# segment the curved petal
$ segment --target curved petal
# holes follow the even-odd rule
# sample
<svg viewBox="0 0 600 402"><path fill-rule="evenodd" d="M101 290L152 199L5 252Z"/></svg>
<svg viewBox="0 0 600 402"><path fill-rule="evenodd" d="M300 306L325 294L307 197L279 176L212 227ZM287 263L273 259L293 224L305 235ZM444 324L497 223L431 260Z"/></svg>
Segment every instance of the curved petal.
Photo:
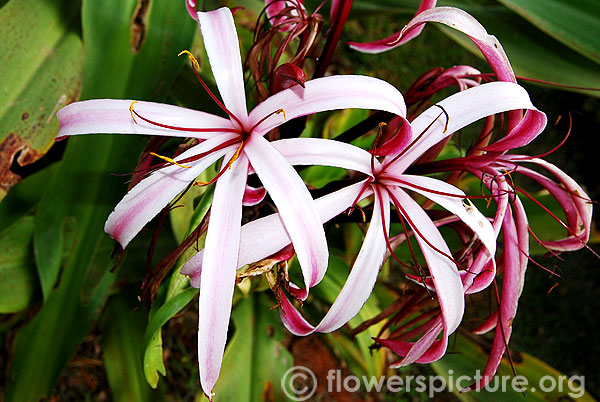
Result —
<svg viewBox="0 0 600 402"><path fill-rule="evenodd" d="M290 164L269 143L264 137L253 134L247 141L244 150L262 183L277 207L282 220L294 246L304 277L306 287L310 288L320 282L327 268L328 260L328 250L325 235L319 213L309 192L304 183Z"/></svg>
<svg viewBox="0 0 600 402"><path fill-rule="evenodd" d="M253 206L263 201L266 196L266 190L262 187L255 188L250 186L246 185L244 196L242 201L244 206Z"/></svg>
<svg viewBox="0 0 600 402"><path fill-rule="evenodd" d="M251 112L249 118L251 126L256 126L252 132L262 135L287 121L302 116L324 111L352 108L382 110L401 116L406 116L406 107L401 93L390 84L382 80L366 76L350 75L338 75L306 81L304 87L297 85L277 93L256 106ZM281 113L282 108L286 113Z"/></svg>
<svg viewBox="0 0 600 402"><path fill-rule="evenodd" d="M197 176L231 149L235 149L235 145L213 152L205 157L196 161L187 163L191 168L182 168L175 165L171 165L154 172L131 189L117 205L106 221L104 229L125 248L137 233L173 199L191 183ZM225 134L223 138L210 139L182 153L176 160L181 160L210 150L230 138L235 138L235 134Z"/></svg>
<svg viewBox="0 0 600 402"><path fill-rule="evenodd" d="M238 38L232 14L229 8L224 7L213 11L198 13L198 20L204 43L214 77L225 106L245 125L247 124L247 111L242 66Z"/></svg>
<svg viewBox="0 0 600 402"><path fill-rule="evenodd" d="M240 236L242 209L241 203L247 178L248 164L247 158L243 155L219 178L216 184L211 211L210 221L206 237L203 269L201 275L199 303L198 356L201 385L206 394L210 396L219 374L226 342L234 288ZM233 156L232 151L225 160Z"/></svg>
<svg viewBox="0 0 600 402"><path fill-rule="evenodd" d="M378 193L375 200L375 206L381 210L374 212L361 249L344 285L330 309L320 323L315 328L307 322L285 296L282 297L282 303L281 318L285 326L295 335L307 335L314 332L331 332L338 329L344 325L358 313L370 295L374 286L386 253L386 242L383 230L389 231L389 197L386 192ZM381 215L386 214L384 219Z"/></svg>
<svg viewBox="0 0 600 402"><path fill-rule="evenodd" d="M185 0L186 6L186 8L189 14L194 20L198 21L197 10L196 6L197 6L196 0Z"/></svg>
<svg viewBox="0 0 600 402"><path fill-rule="evenodd" d="M545 114L534 111L528 110L521 120L518 123L508 134L499 140L487 146L483 149L487 151L505 152L515 148L519 148L528 144L536 138L543 131L546 126L547 118Z"/></svg>
<svg viewBox="0 0 600 402"><path fill-rule="evenodd" d="M435 7L418 14L398 33L388 38L379 41L366 44L353 44L352 48L369 53L377 53L392 49L405 43L417 34L423 29L423 24L430 22L438 22L460 31L467 35L480 50L498 77L500 81L516 82L515 76L507 56L496 37L487 33L485 29L476 19L466 12L460 9L452 7Z"/></svg>
<svg viewBox="0 0 600 402"><path fill-rule="evenodd" d="M462 128L480 119L498 113L518 109L530 109L530 112L545 115L533 106L525 89L516 84L505 82L493 82L470 88L454 94L438 103L439 106L434 106L428 109L411 122L414 140L403 155L394 162L388 169L392 169L395 173L400 174L431 147ZM447 120L444 111L448 116Z"/></svg>
<svg viewBox="0 0 600 402"><path fill-rule="evenodd" d="M57 139L71 135L105 133L134 134L140 134L181 137L192 137L202 139L211 138L234 129L232 123L227 119L207 113L181 107L158 103L127 100L98 99L72 103L64 107L56 113L60 123ZM146 122L137 116L135 122L129 109L134 101L133 109L143 117L158 123L165 125L184 128L192 128L197 131L190 131L170 129ZM211 130L206 132L197 130Z"/></svg>
<svg viewBox="0 0 600 402"><path fill-rule="evenodd" d="M591 224L593 208L593 203L589 197L578 183L565 173L554 165L542 159L536 158L520 158L517 156L508 156L509 160L535 164L544 168L559 180L560 185L554 181L533 170L527 168L519 167L518 171L541 184L556 199L563 210L567 219L567 230L569 234L566 238L554 241L547 241L541 242L547 247L560 251L572 251L582 248L588 242L591 231Z"/></svg>
<svg viewBox="0 0 600 402"><path fill-rule="evenodd" d="M286 32L292 29L292 24L285 24L287 18L278 16L283 10L287 8L291 8L290 15L297 16L299 15L298 8L305 9L302 0L293 0L289 1L283 0L265 0L265 11L268 20L272 26L282 25L279 30L281 32Z"/></svg>
<svg viewBox="0 0 600 402"><path fill-rule="evenodd" d="M291 241L279 214L277 213L256 220L243 225L241 232L240 247L237 267L241 268L247 264L257 262L274 254L288 245ZM362 181L341 189L318 199L314 201L318 210L323 223L328 221L350 207L361 193L366 181ZM199 288L203 256L203 249L187 261L180 273L190 276L191 285ZM368 189L361 194L361 200L371 195L372 190Z"/></svg>
<svg viewBox="0 0 600 402"><path fill-rule="evenodd" d="M404 357L404 358L390 364L390 368L397 368L406 366L413 363L430 363L439 360L445 353L448 343L448 336L444 335L441 339L437 339L443 328L442 320L438 318L433 326L416 342L397 341L382 339L377 339L377 342L384 346L389 348L396 353Z"/></svg>
<svg viewBox="0 0 600 402"><path fill-rule="evenodd" d="M455 331L461 321L464 311L464 298L462 282L456 266L447 256L452 256L449 248L438 230L422 208L400 188L396 187L389 190L395 206L406 219L413 230L426 261L433 280L442 313L445 339Z"/></svg>
<svg viewBox="0 0 600 402"><path fill-rule="evenodd" d="M430 177L409 175L404 174L398 177L401 179L400 185L423 195L457 216L478 236L488 251L491 257L495 256L496 246L496 234L490 222L468 199L463 191L448 183ZM458 195L458 197L452 195Z"/></svg>
<svg viewBox="0 0 600 402"><path fill-rule="evenodd" d="M372 176L371 167L371 154L361 148L348 144L333 140L314 138L294 138L275 141L270 143L276 150L280 152L291 165L317 165L338 167L350 170L358 171L366 174ZM376 165L379 165L379 161L375 160Z"/></svg>
<svg viewBox="0 0 600 402"><path fill-rule="evenodd" d="M517 312L518 301L523 288L528 261L529 243L528 225L525 211L521 202L517 197L514 203L514 218L510 208L507 212L503 225L504 251L504 268L501 297L497 325L491 352L482 377L469 389L478 389L486 385L491 381L499 366L512 332L512 324Z"/></svg>
<svg viewBox="0 0 600 402"><path fill-rule="evenodd" d="M420 26L403 35L403 31L402 31L383 39L371 42L360 43L358 42L350 42L348 43L351 48L364 53L377 54L394 48L404 44L419 35L425 26ZM422 0L420 5L415 15L416 16L426 10L436 6L436 0Z"/></svg>

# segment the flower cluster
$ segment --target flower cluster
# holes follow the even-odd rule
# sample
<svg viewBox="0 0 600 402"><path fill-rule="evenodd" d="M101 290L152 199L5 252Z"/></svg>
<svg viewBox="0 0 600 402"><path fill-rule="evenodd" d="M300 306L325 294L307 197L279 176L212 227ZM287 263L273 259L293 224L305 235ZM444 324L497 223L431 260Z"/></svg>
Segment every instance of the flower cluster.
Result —
<svg viewBox="0 0 600 402"><path fill-rule="evenodd" d="M552 194L565 212L567 236L563 240L541 243L554 253L584 247L590 234L591 204L581 187L556 167L537 157L507 153L534 140L544 130L547 117L533 106L526 91L518 85L503 48L477 21L460 9L435 6L435 1L423 1L417 15L400 33L377 42L351 45L357 50L369 52L387 51L417 36L427 21L444 23L467 34L482 51L498 80L482 83L480 72L469 66L432 70L420 78L404 97L395 87L377 78L353 75L336 75L306 80L302 69L319 29L320 18L306 12L300 0L266 2L266 14L273 27L256 39L265 48L250 51L252 76L258 81L265 75L271 84L255 86L260 103L248 112L242 60L232 13L228 8L196 13L193 0L185 3L198 23L220 98L210 92L200 77L198 63L187 51L197 76L226 117L164 104L130 100L89 100L68 105L57 113L61 126L58 137L99 133L139 134L192 139L191 146L171 158L152 153L161 163L144 169L140 179L123 198L106 221L105 230L125 248L141 229L191 185L215 185L204 248L189 260L181 270L200 291L198 344L201 386L210 399L220 371L226 341L237 270L265 259L288 261L295 253L304 283L296 285L287 279L273 287L284 325L295 335L336 331L357 314L370 295L386 258L392 257L416 273L406 276L415 282L416 291L387 322L396 329L375 341L402 356L393 366L431 362L443 356L448 346L448 337L459 328L465 309L465 295L482 291L493 284L498 272L504 271L498 310L476 331L481 333L496 328L493 350L480 387L494 375L508 342L528 260L529 225L520 196L532 197L513 180L518 173L538 183ZM348 210L372 211L368 231L344 286L324 318L314 326L297 310L294 300L304 301L326 273L329 254L324 224ZM380 127L371 150L340 141L320 138L283 138L285 123L320 112L351 108L380 111L381 120L364 131ZM294 166L331 166L346 169L354 180L338 185L336 190L315 200ZM480 119L486 119L480 137L464 156L440 160L440 152L456 132ZM278 211L242 225L243 207L263 203L267 194ZM468 195L458 187L464 175L474 175L482 184L483 194ZM350 2L333 1L331 20L342 27ZM279 63L282 54L295 38L300 38L301 50L289 65ZM445 226L457 232L463 246L452 251L439 229ZM484 216L470 200L483 197L496 205L491 217ZM433 105L427 103L437 92L456 83L460 91ZM273 38L281 34L290 38L275 56L267 60ZM394 251L401 244L408 245L415 261L400 261ZM210 182L200 182L196 179L214 163L220 167ZM418 264L409 238L415 239L426 264ZM529 166L539 166L555 177L554 181ZM261 187L250 187L249 176L257 176ZM401 223L402 232L392 233L392 222ZM497 251L499 235L503 247Z"/></svg>

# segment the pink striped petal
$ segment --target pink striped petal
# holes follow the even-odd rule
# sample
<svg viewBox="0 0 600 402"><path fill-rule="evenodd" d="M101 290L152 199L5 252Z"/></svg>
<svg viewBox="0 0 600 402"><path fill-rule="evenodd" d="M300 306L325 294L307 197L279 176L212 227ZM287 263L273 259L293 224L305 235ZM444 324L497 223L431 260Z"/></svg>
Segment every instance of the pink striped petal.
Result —
<svg viewBox="0 0 600 402"><path fill-rule="evenodd" d="M332 332L344 325L358 313L370 295L374 286L386 253L386 247L383 222L385 220L385 230L389 233L389 198L386 192L378 192L375 201L375 210L362 246L357 258L344 285L330 309L320 323L315 328L307 322L283 294L281 318L285 326L295 335L307 335L314 332ZM382 213L386 214L384 219Z"/></svg>
<svg viewBox="0 0 600 402"><path fill-rule="evenodd" d="M514 219L510 208L507 212L503 227L504 251L504 267L502 291L498 318L498 322L490 355L481 379L469 389L478 389L486 385L490 382L497 370L504 354L512 332L512 324L517 312L518 301L523 288L528 260L527 256L529 251L529 238L526 213L521 202L517 196L514 203Z"/></svg>
<svg viewBox="0 0 600 402"><path fill-rule="evenodd" d="M198 13L200 29L202 33L204 45L206 50L214 77L224 104L245 126L248 122L243 73L238 38L232 14L229 8L224 7L214 11Z"/></svg>
<svg viewBox="0 0 600 402"><path fill-rule="evenodd" d="M395 173L400 174L426 151L439 142L464 127L480 119L494 114L516 109L530 109L532 113L544 114L533 106L525 89L516 84L505 82L492 82L471 88L452 95L438 103L448 115L448 120L440 107L434 106L428 109L411 122L413 133L415 139L426 130L428 131L417 141L409 146L409 150L390 167Z"/></svg>
<svg viewBox="0 0 600 402"><path fill-rule="evenodd" d="M423 28L423 24L430 22L436 22L444 24L462 32L468 36L480 50L496 74L499 80L510 82L517 82L508 58L501 45L495 36L488 34L484 27L474 18L466 12L460 9L452 7L436 7L424 11L418 14L397 34L385 39L367 44L358 47L354 45L355 49L370 53L379 53L399 46L418 34Z"/></svg>
<svg viewBox="0 0 600 402"><path fill-rule="evenodd" d="M403 35L403 31L386 38L372 42L363 43L355 42L349 42L350 47L361 52L374 54L383 52L401 45L418 36L425 26L420 26ZM426 10L430 9L436 5L436 0L422 0L420 5L415 15L416 16Z"/></svg>
<svg viewBox="0 0 600 402"><path fill-rule="evenodd" d="M247 178L248 162L245 156L241 155L234 163L219 179L216 184L211 211L210 221L206 237L203 269L201 275L199 307L198 356L201 385L205 393L210 396L219 374L226 342L236 274L240 235L242 207L241 203ZM225 159L226 161L234 155L231 151Z"/></svg>
<svg viewBox="0 0 600 402"><path fill-rule="evenodd" d="M282 154L291 165L317 165L339 167L344 169L358 171L373 176L371 169L371 154L361 148L348 144L333 140L314 138L294 138L275 141L270 143L278 152ZM375 161L376 167L380 164L376 159Z"/></svg>
<svg viewBox="0 0 600 402"><path fill-rule="evenodd" d="M466 197L466 194L461 190L450 184L430 177L409 175L404 174L398 177L407 184L402 183L401 185L423 195L457 216L478 236L488 251L491 257L495 256L496 244L496 234L490 222ZM465 198L461 198L448 195L440 194L441 193L458 195Z"/></svg>
<svg viewBox="0 0 600 402"><path fill-rule="evenodd" d="M282 220L294 246L304 277L306 287L310 288L320 282L327 268L328 260L328 250L324 232L320 217L312 198L301 178L289 163L263 137L254 134L248 140L244 150L262 183L277 207Z"/></svg>
<svg viewBox="0 0 600 402"><path fill-rule="evenodd" d="M456 265L447 257L452 255L446 243L437 228L421 207L401 189L396 187L388 189L396 207L408 221L414 231L419 231L415 235L426 261L433 280L441 309L444 332L443 338L447 338L450 334L454 332L460 323L464 312L464 301L463 286Z"/></svg>
<svg viewBox="0 0 600 402"><path fill-rule="evenodd" d="M288 245L291 241L279 214L273 214L247 223L242 227L240 243L239 257L237 267L240 268L248 264L259 261L274 254ZM363 181L341 189L315 200L314 202L320 215L321 222L326 222L338 215L352 205L365 185L365 181ZM203 256L203 250L186 262L181 271L183 275L190 276L191 285L199 288ZM364 199L373 193L368 188L362 195L360 199Z"/></svg>
<svg viewBox="0 0 600 402"><path fill-rule="evenodd" d="M406 116L406 107L401 93L389 83L372 77L353 75L339 75L310 80L305 82L305 87L298 85L279 92L265 100L252 110L249 117L251 126L257 125L253 132L262 135L289 120L302 116L325 111L352 108L379 110L387 111L400 116ZM273 114L283 109L286 113Z"/></svg>
<svg viewBox="0 0 600 402"><path fill-rule="evenodd" d="M204 129L212 129L208 132L199 132L169 129L148 123L137 117L133 120L129 109L134 101L129 100L98 99L72 103L59 110L57 114L60 124L60 129L57 138L73 135L84 134L109 133L128 134L142 134L162 136L191 137L202 139L211 138L233 129L232 123L227 119L207 113L175 106L157 103L137 101L133 106L134 110L142 116L150 120L166 125L185 128Z"/></svg>
<svg viewBox="0 0 600 402"><path fill-rule="evenodd" d="M106 221L104 229L109 234L125 248L135 235L173 199L191 183L197 176L231 149L236 149L234 145L212 153L204 158L186 164L192 168L183 168L175 165L171 165L154 172L131 189L117 205ZM236 134L225 134L221 137L207 140L181 154L176 160L181 160L208 151L231 138L235 138Z"/></svg>

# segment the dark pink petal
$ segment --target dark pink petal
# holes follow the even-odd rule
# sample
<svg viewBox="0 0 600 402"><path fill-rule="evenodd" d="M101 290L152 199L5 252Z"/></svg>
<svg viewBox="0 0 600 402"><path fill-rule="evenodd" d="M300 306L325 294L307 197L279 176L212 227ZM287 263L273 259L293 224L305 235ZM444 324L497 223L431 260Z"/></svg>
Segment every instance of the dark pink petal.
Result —
<svg viewBox="0 0 600 402"><path fill-rule="evenodd" d="M479 389L490 382L497 370L505 351L511 335L513 321L516 315L518 303L523 287L528 260L529 244L529 234L527 228L527 217L522 204L517 197L514 203L514 219L511 210L507 211L503 227L504 249L504 268L502 290L499 312L497 316L498 322L491 353L481 379L469 389Z"/></svg>
<svg viewBox="0 0 600 402"><path fill-rule="evenodd" d="M244 206L251 206L256 205L264 200L266 194L266 190L262 187L255 188L247 185L244 194L242 202Z"/></svg>
<svg viewBox="0 0 600 402"><path fill-rule="evenodd" d="M354 42L349 42L350 47L364 53L380 53L404 44L410 40L416 37L420 34L424 27L421 26L403 35L404 30L389 37L377 41L364 43ZM417 16L424 11L436 6L436 0L422 0L420 5L415 15Z"/></svg>
<svg viewBox="0 0 600 402"><path fill-rule="evenodd" d="M357 258L344 285L330 309L320 323L315 327L308 323L283 294L281 318L285 326L295 335L307 335L314 332L331 332L338 329L345 324L357 314L367 300L374 286L386 252L385 236L383 230L389 231L389 197L385 192L381 192L375 199L375 210L362 246ZM381 212L385 213L385 217L382 221Z"/></svg>
<svg viewBox="0 0 600 402"><path fill-rule="evenodd" d="M186 4L186 8L191 17L195 20L198 21L198 18L196 4L196 0L185 0Z"/></svg>
<svg viewBox="0 0 600 402"><path fill-rule="evenodd" d="M544 129L546 127L547 121L546 115L536 110L528 110L520 121L506 136L484 148L485 151L505 152L515 148L518 148L528 144L536 138Z"/></svg>
<svg viewBox="0 0 600 402"><path fill-rule="evenodd" d="M279 30L279 31L284 32L288 31L292 28L291 24L284 24L285 18L278 15L286 8L290 7L295 9L290 13L293 15L298 16L297 7L300 7L304 10L303 0L265 0L265 10L267 17L272 26L283 24Z"/></svg>
<svg viewBox="0 0 600 402"><path fill-rule="evenodd" d="M533 163L544 168L555 176L558 180L559 184L530 169L520 167L518 171L536 181L547 189L558 202L563 210L567 219L569 235L565 238L560 240L543 242L545 246L558 251L573 251L582 248L589 239L591 231L591 225L593 205L589 197L578 183L554 165L539 158L521 158L515 156L508 158L513 161L519 161L523 163Z"/></svg>

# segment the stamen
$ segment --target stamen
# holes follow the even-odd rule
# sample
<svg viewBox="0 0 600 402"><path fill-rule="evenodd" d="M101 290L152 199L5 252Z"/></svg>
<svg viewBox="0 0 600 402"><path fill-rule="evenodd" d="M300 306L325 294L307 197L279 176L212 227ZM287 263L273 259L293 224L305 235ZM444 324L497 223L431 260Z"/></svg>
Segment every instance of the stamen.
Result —
<svg viewBox="0 0 600 402"><path fill-rule="evenodd" d="M245 145L246 141L242 141L236 152L232 157L227 163L218 173L211 181L207 182L196 180L193 185L196 186L206 186L210 185L214 183L229 169L230 169L233 163L239 156Z"/></svg>
<svg viewBox="0 0 600 402"><path fill-rule="evenodd" d="M396 208L398 213L402 215L407 221L409 225L412 229L428 246L441 255L447 258L452 262L459 268L466 270L466 268L464 267L450 255L441 250L430 242L421 232L417 227L414 222L410 219L406 211L398 200L393 193L388 191L389 194Z"/></svg>
<svg viewBox="0 0 600 402"><path fill-rule="evenodd" d="M234 155L229 162L227 168L231 169L231 166L235 160L237 160L245 144L245 141L242 141L239 146Z"/></svg>
<svg viewBox="0 0 600 402"><path fill-rule="evenodd" d="M178 131L201 132L228 132L239 133L239 129L229 128L202 128L184 127L169 125L154 121L147 118L141 115L133 109L133 105L139 101L133 101L130 106L129 109L132 118L136 124L138 124L134 116L136 116L140 119L150 124L160 127Z"/></svg>
<svg viewBox="0 0 600 402"><path fill-rule="evenodd" d="M449 120L449 116L445 109L440 105L438 104L434 104L433 106L439 107L442 111L446 118L445 128L444 129L443 133L446 133L448 129Z"/></svg>
<svg viewBox="0 0 600 402"><path fill-rule="evenodd" d="M383 133L383 128L388 124L384 122L380 122L379 124L378 122L378 133L374 141L371 152L371 170L372 174L375 174L375 151L377 147L379 141Z"/></svg>
<svg viewBox="0 0 600 402"><path fill-rule="evenodd" d="M442 115L443 114L440 114L415 138L412 142L390 161L385 163L386 164L382 167L382 171L384 171L386 167L387 167L395 162L403 156L414 146L418 143L421 139L431 128L435 123Z"/></svg>
<svg viewBox="0 0 600 402"><path fill-rule="evenodd" d="M200 70L200 66L198 62L194 56L187 50L183 50L177 55L180 56L183 54L186 54L191 62L192 62L194 69L199 70Z"/></svg>
<svg viewBox="0 0 600 402"><path fill-rule="evenodd" d="M137 122L134 116L134 112L135 113L133 109L133 105L136 103L138 103L138 101L133 101L130 105L129 110L132 118L135 124L137 124Z"/></svg>
<svg viewBox="0 0 600 402"><path fill-rule="evenodd" d="M244 126L239 118L226 108L224 104L215 96L201 77L199 73L200 69L200 65L194 56L187 50L182 50L178 55L186 54L190 60L192 64L194 73L196 77L202 86L209 95L218 106L232 119L236 121L240 128L243 128Z"/></svg>
<svg viewBox="0 0 600 402"><path fill-rule="evenodd" d="M288 120L287 119L285 110L282 108L270 113L261 119L255 124L253 125L249 131L250 133L257 127L267 119L272 116L276 114L282 114L283 112L284 117L284 121Z"/></svg>
<svg viewBox="0 0 600 402"><path fill-rule="evenodd" d="M171 158L157 154L153 152L150 152L150 155L152 155L161 159L167 162L178 166L184 168L191 168L191 166L181 164Z"/></svg>

